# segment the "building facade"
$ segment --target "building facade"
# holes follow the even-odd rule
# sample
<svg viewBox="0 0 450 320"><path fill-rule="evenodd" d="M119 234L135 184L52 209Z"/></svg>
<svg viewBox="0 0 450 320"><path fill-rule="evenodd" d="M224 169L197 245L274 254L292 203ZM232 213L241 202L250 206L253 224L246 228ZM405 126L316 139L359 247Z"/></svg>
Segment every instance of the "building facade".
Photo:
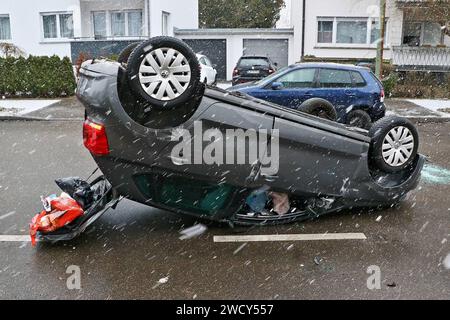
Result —
<svg viewBox="0 0 450 320"><path fill-rule="evenodd" d="M111 41L131 41L158 35L173 35L173 28L198 28L198 0L52 0L16 0L12 1L0 1L0 42L12 42L26 53L34 55L56 55L73 57L72 50L81 42L92 47L105 47Z"/></svg>
<svg viewBox="0 0 450 320"><path fill-rule="evenodd" d="M272 58L280 67L307 59L327 61L372 61L377 55L377 45L380 40L380 0L285 0L286 4L276 29L198 29L198 0L15 0L11 1L0 1L0 42L12 42L28 54L69 56L74 62L84 52L96 56L106 56L117 53L129 43L152 36L172 35L187 41L195 51L205 54L217 65L219 79L230 81L235 64L243 54L266 55ZM386 0L386 13L384 58L390 60L402 70L450 71L450 37L443 32L443 22L429 14L429 0ZM450 19L444 16L441 20Z"/></svg>

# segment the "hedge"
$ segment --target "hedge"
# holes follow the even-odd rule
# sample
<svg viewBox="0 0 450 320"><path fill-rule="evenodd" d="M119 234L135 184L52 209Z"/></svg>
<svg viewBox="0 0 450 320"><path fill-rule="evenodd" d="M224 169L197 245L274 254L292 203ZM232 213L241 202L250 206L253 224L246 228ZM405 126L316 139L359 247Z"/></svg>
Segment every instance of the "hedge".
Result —
<svg viewBox="0 0 450 320"><path fill-rule="evenodd" d="M21 57L17 58L12 57L0 58L0 95L7 97L40 97L44 98L53 97L62 97L75 95L76 83L71 61L66 57L62 59L57 56L48 57L46 56L30 56L26 58Z"/></svg>

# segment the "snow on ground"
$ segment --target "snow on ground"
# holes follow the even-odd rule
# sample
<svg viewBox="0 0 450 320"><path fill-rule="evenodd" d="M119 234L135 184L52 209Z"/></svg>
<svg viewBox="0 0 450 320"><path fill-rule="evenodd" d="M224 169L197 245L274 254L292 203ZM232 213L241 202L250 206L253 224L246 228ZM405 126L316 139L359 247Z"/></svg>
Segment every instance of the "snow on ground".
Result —
<svg viewBox="0 0 450 320"><path fill-rule="evenodd" d="M217 84L217 88L218 87L222 89L226 89L232 86L231 82L218 82Z"/></svg>
<svg viewBox="0 0 450 320"><path fill-rule="evenodd" d="M408 101L415 104L432 111L440 114L443 116L450 116L450 100L426 99L409 99L406 101Z"/></svg>
<svg viewBox="0 0 450 320"><path fill-rule="evenodd" d="M34 111L47 107L56 103L60 102L60 100L55 100L33 99L22 100L16 99L4 99L0 101L0 116L22 116Z"/></svg>

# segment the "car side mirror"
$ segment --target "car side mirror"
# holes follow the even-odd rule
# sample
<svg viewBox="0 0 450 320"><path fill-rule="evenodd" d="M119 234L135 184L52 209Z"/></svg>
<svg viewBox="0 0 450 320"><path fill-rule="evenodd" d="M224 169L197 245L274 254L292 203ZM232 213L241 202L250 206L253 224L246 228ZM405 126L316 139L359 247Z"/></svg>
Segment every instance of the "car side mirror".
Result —
<svg viewBox="0 0 450 320"><path fill-rule="evenodd" d="M273 82L271 85L272 90L279 90L283 88L283 86L281 82Z"/></svg>
<svg viewBox="0 0 450 320"><path fill-rule="evenodd" d="M278 67L278 63L276 61L274 64L275 67Z"/></svg>

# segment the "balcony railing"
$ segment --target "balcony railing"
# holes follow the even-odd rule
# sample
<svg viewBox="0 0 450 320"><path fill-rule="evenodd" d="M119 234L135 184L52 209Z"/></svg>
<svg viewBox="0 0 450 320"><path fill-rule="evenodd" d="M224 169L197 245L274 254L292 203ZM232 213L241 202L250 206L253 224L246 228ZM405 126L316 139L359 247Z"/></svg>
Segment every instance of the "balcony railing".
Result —
<svg viewBox="0 0 450 320"><path fill-rule="evenodd" d="M408 70L437 71L441 71L450 72L450 47L417 47L399 46L397 47L393 47L393 53L392 60L393 64L399 67L399 69Z"/></svg>

